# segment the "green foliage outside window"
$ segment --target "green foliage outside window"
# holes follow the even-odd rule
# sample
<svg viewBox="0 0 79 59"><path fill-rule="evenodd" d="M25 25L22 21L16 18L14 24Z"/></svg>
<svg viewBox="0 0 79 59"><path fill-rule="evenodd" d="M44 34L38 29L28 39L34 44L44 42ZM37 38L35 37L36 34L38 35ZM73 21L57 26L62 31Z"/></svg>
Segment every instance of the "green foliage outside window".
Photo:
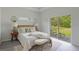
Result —
<svg viewBox="0 0 79 59"><path fill-rule="evenodd" d="M69 15L66 16L54 17L51 18L51 28L52 32L57 32L58 30L59 27L59 32L65 35L70 37L71 35L71 16Z"/></svg>

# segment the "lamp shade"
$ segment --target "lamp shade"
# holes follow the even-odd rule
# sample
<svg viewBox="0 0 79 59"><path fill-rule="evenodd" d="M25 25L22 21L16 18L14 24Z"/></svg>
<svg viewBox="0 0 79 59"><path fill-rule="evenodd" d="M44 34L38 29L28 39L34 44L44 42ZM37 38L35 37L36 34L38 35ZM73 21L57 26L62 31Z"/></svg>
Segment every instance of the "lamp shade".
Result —
<svg viewBox="0 0 79 59"><path fill-rule="evenodd" d="M16 16L11 16L11 20L12 22L16 22L17 18Z"/></svg>

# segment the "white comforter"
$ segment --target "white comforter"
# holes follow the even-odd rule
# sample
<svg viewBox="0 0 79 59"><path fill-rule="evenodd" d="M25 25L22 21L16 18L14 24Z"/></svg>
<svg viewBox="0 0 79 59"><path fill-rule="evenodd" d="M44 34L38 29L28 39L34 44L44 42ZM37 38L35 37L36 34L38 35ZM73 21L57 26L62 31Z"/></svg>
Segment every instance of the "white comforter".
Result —
<svg viewBox="0 0 79 59"><path fill-rule="evenodd" d="M29 33L19 33L19 34L18 38L21 44L24 49L25 50L29 50L34 44L35 46L34 40L37 40L37 36L41 38L49 38L49 35L45 33L41 32L33 32ZM40 36L40 34L41 34L41 35Z"/></svg>

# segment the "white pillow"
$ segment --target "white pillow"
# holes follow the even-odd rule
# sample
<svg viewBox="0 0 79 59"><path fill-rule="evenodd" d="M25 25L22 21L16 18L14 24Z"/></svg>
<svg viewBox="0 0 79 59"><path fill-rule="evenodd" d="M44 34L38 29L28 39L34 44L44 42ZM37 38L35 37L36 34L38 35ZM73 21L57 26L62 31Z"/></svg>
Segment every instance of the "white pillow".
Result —
<svg viewBox="0 0 79 59"><path fill-rule="evenodd" d="M25 33L25 28L18 28L18 32L21 33Z"/></svg>
<svg viewBox="0 0 79 59"><path fill-rule="evenodd" d="M22 28L18 28L18 32L22 33L31 32L35 32L36 31L35 27L24 27Z"/></svg>
<svg viewBox="0 0 79 59"><path fill-rule="evenodd" d="M25 32L31 32L31 29L29 28L25 28Z"/></svg>
<svg viewBox="0 0 79 59"><path fill-rule="evenodd" d="M23 27L25 28L20 28L19 27L18 32L22 33L31 32L31 29L27 27Z"/></svg>
<svg viewBox="0 0 79 59"><path fill-rule="evenodd" d="M31 28L31 32L35 32L36 31L35 27L31 27L30 30Z"/></svg>

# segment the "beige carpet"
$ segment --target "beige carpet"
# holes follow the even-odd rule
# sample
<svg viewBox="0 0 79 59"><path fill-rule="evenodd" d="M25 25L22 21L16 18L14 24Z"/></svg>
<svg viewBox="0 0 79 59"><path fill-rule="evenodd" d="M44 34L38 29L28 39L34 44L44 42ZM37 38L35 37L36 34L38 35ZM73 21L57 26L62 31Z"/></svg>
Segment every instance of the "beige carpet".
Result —
<svg viewBox="0 0 79 59"><path fill-rule="evenodd" d="M7 42L2 42L2 44L0 46L0 51L23 51L23 49L19 42L17 41L12 41L14 42L10 41L5 41ZM49 43L42 46L37 46L31 47L33 48L29 51L52 51L50 50L54 51L62 44L57 42L52 42L52 48L51 45Z"/></svg>
<svg viewBox="0 0 79 59"><path fill-rule="evenodd" d="M42 46L38 46L32 47L33 48L29 51L79 51L79 47L73 45L67 42L55 39L56 38L52 38L52 47L50 47L50 44L45 44L45 45L41 47ZM0 46L0 51L23 51L23 49L19 42L20 41L5 41L7 42L2 42L2 44Z"/></svg>

